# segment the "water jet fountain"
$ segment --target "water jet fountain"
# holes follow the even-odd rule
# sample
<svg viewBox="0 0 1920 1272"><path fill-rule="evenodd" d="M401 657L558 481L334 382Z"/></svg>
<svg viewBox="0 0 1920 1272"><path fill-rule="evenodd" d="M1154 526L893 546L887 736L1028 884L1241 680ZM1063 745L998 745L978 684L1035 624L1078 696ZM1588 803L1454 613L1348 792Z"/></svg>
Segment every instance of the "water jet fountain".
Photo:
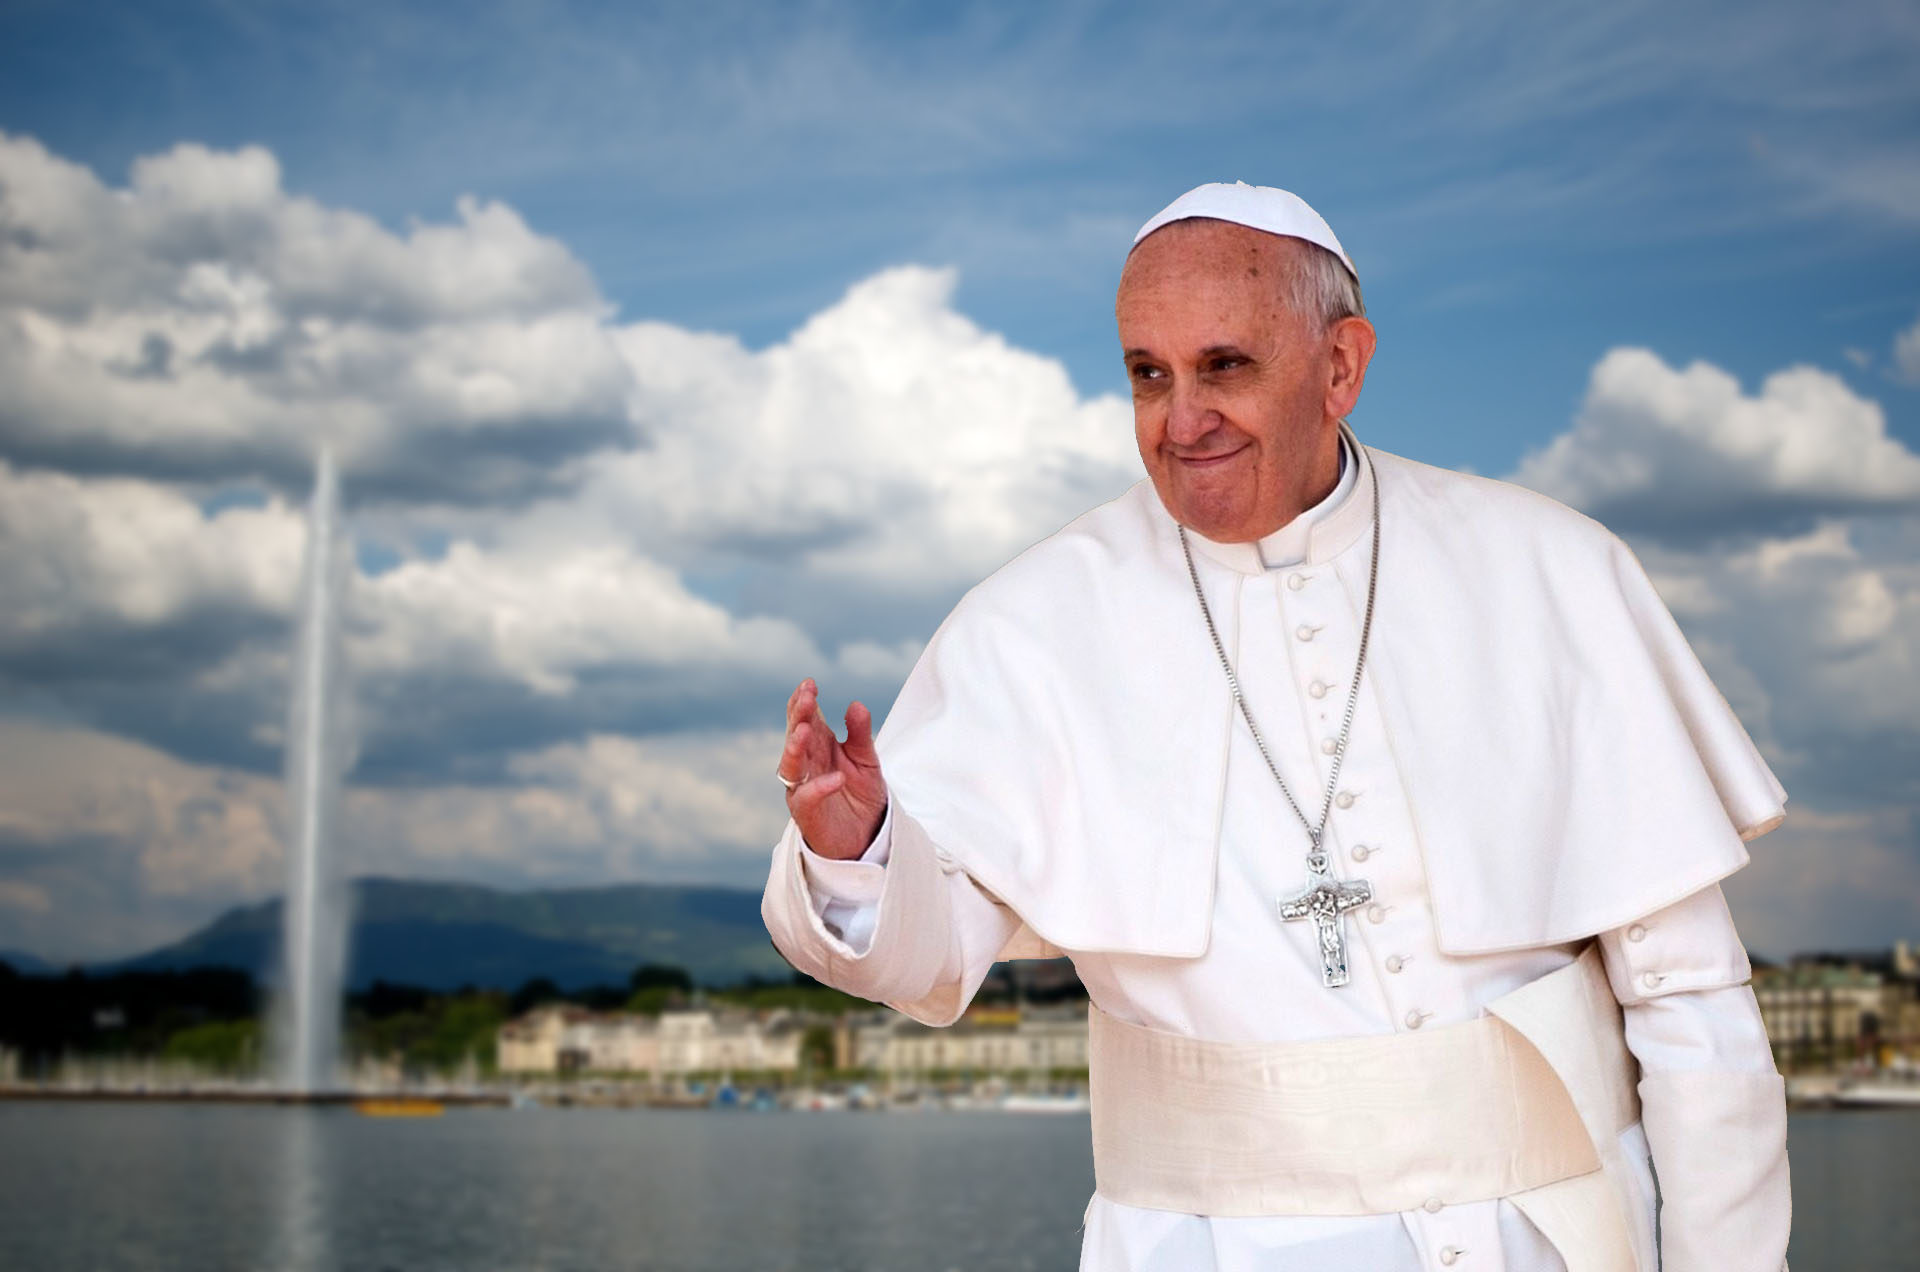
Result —
<svg viewBox="0 0 1920 1272"><path fill-rule="evenodd" d="M299 603L286 747L286 781L289 800L288 880L283 905L284 941L275 1028L279 1085L289 1092L313 1096L338 1085L346 907L332 840L343 764L338 603L350 555L340 526L338 477L330 448L320 449L308 517L308 534Z"/></svg>

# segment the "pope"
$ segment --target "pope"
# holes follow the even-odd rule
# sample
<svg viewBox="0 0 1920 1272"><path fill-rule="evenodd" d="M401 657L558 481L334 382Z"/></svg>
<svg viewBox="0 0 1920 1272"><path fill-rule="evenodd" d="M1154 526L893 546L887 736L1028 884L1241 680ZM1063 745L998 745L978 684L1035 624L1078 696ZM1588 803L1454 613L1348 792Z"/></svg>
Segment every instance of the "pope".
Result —
<svg viewBox="0 0 1920 1272"><path fill-rule="evenodd" d="M1142 226L1122 271L1115 311L1146 480L1036 545L969 592L930 640L878 735L858 702L837 737L808 679L791 696L779 772L793 820L774 851L762 914L778 949L801 971L935 1026L958 1020L996 959L1069 956L1088 991L1094 1193L1085 1212L1081 1268L1545 1272L1771 1272L1784 1267L1790 1211L1783 1094L1719 882L1747 862L1745 843L1782 821L1785 793L1700 665L1628 547L1595 521L1530 491L1366 447L1349 424L1376 346L1352 262L1322 217L1287 191L1234 183L1193 189Z"/></svg>

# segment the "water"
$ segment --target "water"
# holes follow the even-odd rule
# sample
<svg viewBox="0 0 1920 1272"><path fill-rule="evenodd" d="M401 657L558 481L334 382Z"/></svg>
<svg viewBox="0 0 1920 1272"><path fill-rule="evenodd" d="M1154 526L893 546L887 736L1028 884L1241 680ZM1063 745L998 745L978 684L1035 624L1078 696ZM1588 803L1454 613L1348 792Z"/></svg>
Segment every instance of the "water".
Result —
<svg viewBox="0 0 1920 1272"><path fill-rule="evenodd" d="M300 598L286 753L290 837L284 915L285 935L275 1038L282 1084L292 1090L308 1092L335 1085L339 1048L345 926L344 899L332 842L342 760L340 713L338 606L346 559L339 529L339 490L331 450L320 450L308 518L308 536Z"/></svg>
<svg viewBox="0 0 1920 1272"><path fill-rule="evenodd" d="M0 1268L52 1272L203 1272L226 1269L518 1272L668 1272L1073 1269L1080 1216L1092 1186L1085 1116L1026 1116L977 1113L845 1114L456 1110L436 1119L368 1119L340 1109L0 1103ZM1920 1240L1920 1114L1805 1113L1795 1113L1790 1128L1796 1191L1794 1272L1911 1272Z"/></svg>

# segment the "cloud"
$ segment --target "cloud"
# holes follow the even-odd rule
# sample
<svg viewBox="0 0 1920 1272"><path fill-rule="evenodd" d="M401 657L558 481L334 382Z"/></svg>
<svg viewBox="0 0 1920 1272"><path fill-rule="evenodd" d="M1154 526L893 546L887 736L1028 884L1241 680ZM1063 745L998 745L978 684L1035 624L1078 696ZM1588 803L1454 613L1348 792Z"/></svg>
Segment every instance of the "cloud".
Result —
<svg viewBox="0 0 1920 1272"><path fill-rule="evenodd" d="M1892 363L1895 376L1906 384L1920 386L1920 320L1916 320L1914 324L1898 334L1894 339Z"/></svg>
<svg viewBox="0 0 1920 1272"><path fill-rule="evenodd" d="M1798 804L1781 828L1753 844L1753 863L1723 886L1745 942L1757 953L1779 960L1801 951L1881 949L1896 939L1910 939L1915 897L1920 895L1920 830L1911 805L1877 803L1862 809L1838 812Z"/></svg>
<svg viewBox="0 0 1920 1272"><path fill-rule="evenodd" d="M1800 366L1769 375L1757 395L1747 395L1733 376L1703 361L1675 370L1650 351L1622 347L1606 354L1593 370L1585 400L1572 428L1526 458L1509 478L1572 504L1620 531L1676 540L1805 527L1815 516L1920 511L1920 458L1887 433L1884 411L1827 372Z"/></svg>
<svg viewBox="0 0 1920 1272"><path fill-rule="evenodd" d="M1733 553L1642 544L1643 558L1717 686L1751 732L1790 794L1786 826L1752 845L1753 864L1726 886L1744 937L1753 948L1775 957L1816 948L1866 948L1907 935L1920 885L1920 615L1920 521L1905 517L1894 527L1832 520L1802 535L1760 539Z"/></svg>
<svg viewBox="0 0 1920 1272"><path fill-rule="evenodd" d="M285 193L271 153L184 145L135 162L128 187L116 191L29 140L0 136L0 372L17 371L0 414L0 577L13 603L0 616L0 678L21 692L189 759L275 772L284 714L287 634L305 529L296 499L317 437L334 439L365 562L346 589L346 660L358 690L362 781L505 778L508 756L590 736L744 727L766 718L802 674L883 705L958 592L1037 539L1139 477L1127 405L1113 397L1081 398L1059 362L1013 346L954 310L954 271L904 266L868 278L767 349L654 321L615 325L584 269L505 206L463 201L458 222L391 233L365 217ZM556 451L512 420L604 420L607 430L561 427Z"/></svg>
<svg viewBox="0 0 1920 1272"><path fill-rule="evenodd" d="M662 551L718 553L804 564L814 575L905 591L945 590L977 578L1101 498L1116 494L1140 475L1128 406L1112 396L1081 400L1060 362L1013 347L953 309L954 271L901 266L862 281L778 346L751 354L732 341L648 323L622 329L618 339L637 383L636 402L653 447L611 458L598 469L589 494Z"/></svg>
<svg viewBox="0 0 1920 1272"><path fill-rule="evenodd" d="M1572 503L1630 539L1722 691L1793 789L1797 782L1830 807L1898 796L1920 800L1920 634L1920 517L1920 459L1887 434L1882 410L1827 373L1802 367L1774 373L1751 396L1727 373L1702 362L1678 371L1645 350L1615 349L1596 364L1582 409L1568 430L1525 458L1511 479Z"/></svg>
<svg viewBox="0 0 1920 1272"><path fill-rule="evenodd" d="M358 716L376 780L383 762L417 771L430 754L470 764L480 755L602 727L637 727L713 714L731 718L734 702L751 695L773 713L790 680L837 665L796 623L779 618L736 615L688 590L674 571L613 540L492 548L457 539L438 557L408 559L381 573L352 575L346 597L346 665L360 690ZM66 709L192 757L276 771L285 704L290 624L306 531L303 515L281 501L209 511L174 489L147 481L14 471L0 462L0 586L10 602L0 613L0 680L19 692L54 696ZM848 666L865 683L903 673L891 650L850 647Z"/></svg>
<svg viewBox="0 0 1920 1272"><path fill-rule="evenodd" d="M281 808L277 781L231 770L192 765L126 739L55 723L14 718L0 722L0 848L0 874L9 888L0 904L0 944L25 948L58 960L118 957L177 936L228 904L279 890L281 879Z"/></svg>
<svg viewBox="0 0 1920 1272"><path fill-rule="evenodd" d="M1828 522L1802 535L1760 539L1734 553L1642 544L1643 560L1717 682L1793 790L1796 783L1836 808L1861 799L1920 799L1920 613L1920 526L1910 521L1875 533L1844 521Z"/></svg>
<svg viewBox="0 0 1920 1272"><path fill-rule="evenodd" d="M192 764L122 738L57 723L0 719L0 851L0 948L23 948L57 961L111 959L179 938L224 908L280 891L285 869L285 792L280 781L216 765ZM650 739L602 735L525 752L512 759L510 781L491 784L445 782L402 788L356 787L347 794L337 845L346 872L476 881L511 887L573 885L635 880L755 884L786 814L771 773L781 736L777 728Z"/></svg>
<svg viewBox="0 0 1920 1272"><path fill-rule="evenodd" d="M287 613L297 577L304 532L299 516L278 500L261 507L235 506L210 514L177 490L145 481L118 478L84 479L57 472L16 471L0 460L0 589L9 599L0 623L0 643L17 648L29 642L64 642L109 631L151 631L210 610L231 619Z"/></svg>
<svg viewBox="0 0 1920 1272"><path fill-rule="evenodd" d="M258 478L291 489L304 482L318 440L331 438L360 496L507 503L566 485L583 453L633 441L624 409L629 380L605 324L610 311L586 271L559 243L533 233L510 207L463 197L455 224L416 224L400 236L362 215L284 192L276 159L258 146L223 152L188 143L135 161L129 186L115 190L31 140L0 134L0 371L9 391L0 409L0 453L17 463L208 482Z"/></svg>
<svg viewBox="0 0 1920 1272"><path fill-rule="evenodd" d="M411 562L360 583L355 601L366 629L350 641L350 656L364 675L458 674L509 679L543 695L565 696L579 689L581 674L611 668L668 670L687 675L718 668L733 674L801 665L820 656L807 636L791 623L776 619L736 619L719 606L690 594L669 569L618 546L591 545L560 555L488 551L458 542L440 560Z"/></svg>

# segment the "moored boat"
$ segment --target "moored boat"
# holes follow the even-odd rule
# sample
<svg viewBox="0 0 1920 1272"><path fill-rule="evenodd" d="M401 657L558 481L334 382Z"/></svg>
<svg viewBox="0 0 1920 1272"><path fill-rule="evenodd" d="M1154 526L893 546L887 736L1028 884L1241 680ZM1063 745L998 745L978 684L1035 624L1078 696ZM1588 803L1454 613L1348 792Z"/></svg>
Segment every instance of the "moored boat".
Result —
<svg viewBox="0 0 1920 1272"><path fill-rule="evenodd" d="M445 1112L445 1104L440 1100L424 1097L395 1097L361 1098L354 1101L352 1106L359 1114L375 1117L435 1117Z"/></svg>

